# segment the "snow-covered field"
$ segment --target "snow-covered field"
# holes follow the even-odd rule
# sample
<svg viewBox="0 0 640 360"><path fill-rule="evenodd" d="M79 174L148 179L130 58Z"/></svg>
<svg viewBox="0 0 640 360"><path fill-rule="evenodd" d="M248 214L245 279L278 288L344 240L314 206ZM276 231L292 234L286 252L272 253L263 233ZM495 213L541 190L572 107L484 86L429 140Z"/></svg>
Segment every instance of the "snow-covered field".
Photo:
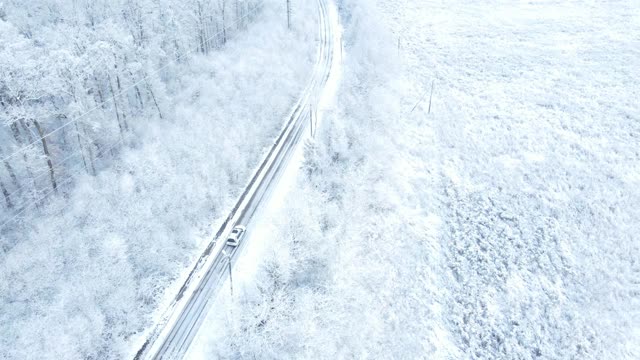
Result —
<svg viewBox="0 0 640 360"><path fill-rule="evenodd" d="M209 358L323 358L640 359L640 180L640 2L545 1L527 2L477 1L341 0L347 54L337 107L327 118L315 144L309 145L298 187L289 196L289 204L274 221L280 229L254 280L247 280L219 319L227 334L216 333L206 350ZM430 113L429 101L432 83L434 88Z"/></svg>
<svg viewBox="0 0 640 360"><path fill-rule="evenodd" d="M213 225L223 221L256 166L279 132L291 105L302 89L312 67L315 53L316 23L303 18L305 14L315 14L315 4L297 6L296 31L287 31L283 2L267 1L255 22L227 44L225 48L209 55L191 58L188 66L166 90L174 103L163 105L172 114L161 121L136 125L144 135L136 140L136 148L123 151L120 159L94 177L80 177L68 198L54 198L49 205L25 217L19 226L4 230L0 243L13 245L0 256L0 359L119 359L129 357L137 351L145 330L154 325L154 318L175 295L185 276L206 245Z"/></svg>
<svg viewBox="0 0 640 360"><path fill-rule="evenodd" d="M433 143L422 172L433 183L422 192L422 206L437 215L443 223L440 238L449 286L444 309L451 337L464 356L526 358L639 358L640 350L640 212L636 204L640 201L640 2L566 2L562 1L512 2L459 1L445 2L380 1L386 21L400 38L409 71L425 90L435 80L434 98L431 116L415 116L434 132L430 134L418 128L415 135ZM437 208L433 203L433 194L438 194Z"/></svg>

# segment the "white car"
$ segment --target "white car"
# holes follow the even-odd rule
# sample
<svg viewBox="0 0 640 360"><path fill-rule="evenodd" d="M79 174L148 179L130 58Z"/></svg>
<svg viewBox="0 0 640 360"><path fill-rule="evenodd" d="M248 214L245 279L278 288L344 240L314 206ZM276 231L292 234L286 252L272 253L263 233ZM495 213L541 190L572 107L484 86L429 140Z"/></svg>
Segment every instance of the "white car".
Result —
<svg viewBox="0 0 640 360"><path fill-rule="evenodd" d="M241 225L237 225L239 226L235 226L228 238L227 241L227 245L236 247L237 246L238 246L240 241L244 235L246 231L246 227L245 227Z"/></svg>

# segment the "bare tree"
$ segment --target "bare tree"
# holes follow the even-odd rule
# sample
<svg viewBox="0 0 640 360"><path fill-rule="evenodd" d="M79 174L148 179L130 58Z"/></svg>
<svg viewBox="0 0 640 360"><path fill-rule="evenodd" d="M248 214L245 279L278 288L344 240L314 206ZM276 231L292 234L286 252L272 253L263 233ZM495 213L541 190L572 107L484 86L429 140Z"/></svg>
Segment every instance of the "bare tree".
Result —
<svg viewBox="0 0 640 360"><path fill-rule="evenodd" d="M3 182L0 179L0 189L2 192L4 196L6 204L8 208L13 208L13 205L10 198L10 195L7 190Z"/></svg>
<svg viewBox="0 0 640 360"><path fill-rule="evenodd" d="M8 172L14 186L18 188L20 185L18 181L17 177L13 168L7 159L6 159L4 160L3 161L4 165ZM1 147L0 149L0 153L4 155L4 152Z"/></svg>
<svg viewBox="0 0 640 360"><path fill-rule="evenodd" d="M41 140L43 151L47 159L52 187L55 192L57 192L57 184L55 179L55 175L54 168L52 163L51 156L47 143L47 140L43 131L38 121L33 119L34 126L35 125Z"/></svg>
<svg viewBox="0 0 640 360"><path fill-rule="evenodd" d="M225 45L227 41L227 34L226 23L225 14L226 4L226 0L220 0L220 7L221 13L222 27L223 45Z"/></svg>
<svg viewBox="0 0 640 360"><path fill-rule="evenodd" d="M110 74L107 73L109 87L111 92L114 105L114 109L116 117L116 118L120 132L120 136L123 137L124 135L124 130L123 126L121 122L120 115L118 107L118 102L116 96L116 94L113 87L112 80Z"/></svg>
<svg viewBox="0 0 640 360"><path fill-rule="evenodd" d="M291 0L286 0L286 4L287 8L286 7L287 17L287 25L288 29L291 29Z"/></svg>

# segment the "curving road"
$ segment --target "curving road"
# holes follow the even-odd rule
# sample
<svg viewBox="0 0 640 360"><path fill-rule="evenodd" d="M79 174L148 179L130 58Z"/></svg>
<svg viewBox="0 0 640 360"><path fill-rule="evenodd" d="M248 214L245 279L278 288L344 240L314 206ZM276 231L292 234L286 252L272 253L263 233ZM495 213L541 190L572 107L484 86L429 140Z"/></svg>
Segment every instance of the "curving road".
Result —
<svg viewBox="0 0 640 360"><path fill-rule="evenodd" d="M184 356L205 317L214 294L223 282L224 277L228 276L229 264L233 267L250 237L252 219L270 193L289 161L294 151L309 128L310 118L310 106L317 108L317 99L324 88L331 73L336 41L334 23L329 17L336 15L328 11L326 0L317 0L319 19L319 47L313 73L305 89L294 106L284 128L227 218L211 241L170 306L168 313L137 353L134 359L179 359ZM247 233L238 247L227 246L225 241L228 234L235 225L246 225Z"/></svg>

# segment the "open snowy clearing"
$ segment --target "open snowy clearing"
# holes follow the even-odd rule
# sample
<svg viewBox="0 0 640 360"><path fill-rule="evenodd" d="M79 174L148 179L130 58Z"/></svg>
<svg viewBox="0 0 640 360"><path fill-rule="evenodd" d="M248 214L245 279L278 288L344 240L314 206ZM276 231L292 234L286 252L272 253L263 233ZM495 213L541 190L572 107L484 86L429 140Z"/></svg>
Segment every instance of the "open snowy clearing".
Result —
<svg viewBox="0 0 640 360"><path fill-rule="evenodd" d="M640 199L640 85L640 3L636 1L590 2L565 2L561 1L515 2L456 1L452 2L379 0L389 26L399 38L409 72L426 92L435 83L431 115L425 102L414 119L433 133L417 128L415 134L430 143L431 159L407 147L414 157L423 159L422 173L438 192L429 189L420 196L422 206L437 214L446 225L441 235L448 266L447 277L453 285L448 293L454 301L445 303L451 335L467 356L487 357L602 358L637 358L640 354L640 242L640 212L636 205ZM439 194L438 203L434 203L433 193Z"/></svg>

